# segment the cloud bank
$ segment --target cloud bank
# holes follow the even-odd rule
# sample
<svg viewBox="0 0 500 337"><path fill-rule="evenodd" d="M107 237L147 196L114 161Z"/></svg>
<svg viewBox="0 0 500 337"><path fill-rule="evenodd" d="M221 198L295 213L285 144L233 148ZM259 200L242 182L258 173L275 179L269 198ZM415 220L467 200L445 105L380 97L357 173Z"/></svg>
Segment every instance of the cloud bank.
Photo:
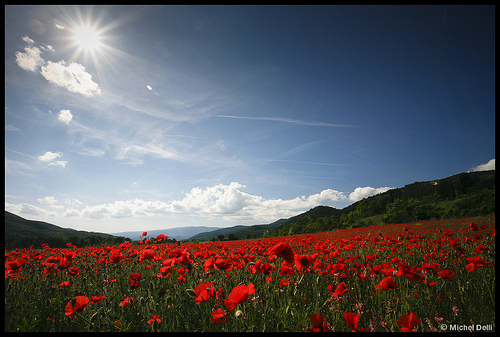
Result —
<svg viewBox="0 0 500 337"><path fill-rule="evenodd" d="M148 201L137 198L130 200L94 205L84 205L80 202L67 201L60 203L52 196L37 199L40 204L47 205L51 208L50 212L29 204L15 205L6 203L5 208L14 212L30 212L26 214L54 215L53 209L61 210L59 216L70 217L78 217L94 219L113 218L125 218L147 216L155 216L173 214L196 216L209 219L221 218L227 221L258 222L268 222L296 215L316 206L331 202L348 201L356 201L368 196L388 191L388 187L377 188L367 187L359 187L347 197L344 193L331 189L326 189L316 194L288 199L267 199L261 196L249 194L241 190L247 186L232 181L229 185L220 184L203 189L196 187L184 195L183 199L166 202L162 201ZM43 156L38 157L41 161L52 162L60 155L56 153L48 152Z"/></svg>

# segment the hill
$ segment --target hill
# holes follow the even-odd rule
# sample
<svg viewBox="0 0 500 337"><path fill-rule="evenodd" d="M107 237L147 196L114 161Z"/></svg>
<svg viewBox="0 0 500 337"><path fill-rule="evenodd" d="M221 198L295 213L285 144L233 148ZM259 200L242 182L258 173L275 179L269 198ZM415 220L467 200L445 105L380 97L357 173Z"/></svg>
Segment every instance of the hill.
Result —
<svg viewBox="0 0 500 337"><path fill-rule="evenodd" d="M282 236L356 227L370 226L385 223L400 223L484 215L491 215L495 213L495 171L466 172L442 179L424 182L417 182L360 200L340 210L326 206L319 206L299 215L286 219L282 219L268 225L240 226L231 227L216 231L199 234L188 239L212 240L222 233L226 238L230 236L242 239L269 236Z"/></svg>
<svg viewBox="0 0 500 337"><path fill-rule="evenodd" d="M169 238L178 241L187 239L201 232L213 231L219 229L219 227L195 226L191 226L187 227L179 227L157 230L148 230L146 237L141 237L143 231L130 231L126 232L110 233L113 235L121 236L130 238L135 241L138 240L142 240L145 238L157 237L160 234L164 234Z"/></svg>
<svg viewBox="0 0 500 337"><path fill-rule="evenodd" d="M120 243L128 238L101 233L75 230L68 228L63 228L55 225L40 221L28 220L7 211L5 211L5 249L22 248L26 248L32 245L37 248L44 243L51 247L63 247L69 242L76 246L97 245L104 243Z"/></svg>

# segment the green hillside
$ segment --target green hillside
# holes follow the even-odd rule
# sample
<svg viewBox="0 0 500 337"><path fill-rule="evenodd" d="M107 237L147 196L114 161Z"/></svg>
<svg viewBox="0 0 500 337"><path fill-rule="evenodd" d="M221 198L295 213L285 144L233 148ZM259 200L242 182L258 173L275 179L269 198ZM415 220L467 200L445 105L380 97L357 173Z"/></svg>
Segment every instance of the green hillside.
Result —
<svg viewBox="0 0 500 337"><path fill-rule="evenodd" d="M326 231L338 229L378 225L386 223L401 223L478 216L495 215L495 170L489 171L462 173L447 178L431 181L414 183L363 199L348 206L341 210L326 206L318 206L306 212L288 219L282 219L269 225L247 226L236 226L217 231L197 234L189 239L212 240L222 233L227 240L230 235L239 239L263 237L268 236L272 237Z"/></svg>
<svg viewBox="0 0 500 337"><path fill-rule="evenodd" d="M5 249L26 248L32 245L38 249L44 243L51 247L63 247L69 242L75 246L99 245L102 243L108 243L113 244L123 242L126 238L101 233L82 231L66 228L62 228L55 225L40 221L36 221L28 220L7 211L5 211Z"/></svg>

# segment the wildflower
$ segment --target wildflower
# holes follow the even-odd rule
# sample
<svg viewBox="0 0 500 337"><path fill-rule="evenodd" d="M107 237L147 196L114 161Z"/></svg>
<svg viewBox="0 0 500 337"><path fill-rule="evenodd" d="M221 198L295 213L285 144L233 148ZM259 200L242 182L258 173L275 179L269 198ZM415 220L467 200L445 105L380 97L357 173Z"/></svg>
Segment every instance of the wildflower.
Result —
<svg viewBox="0 0 500 337"><path fill-rule="evenodd" d="M247 300L249 295L255 293L255 288L253 284L251 283L250 282L248 286L243 284L235 287L229 294L229 296L228 294L229 300L224 300L224 303L228 310L233 310L236 306L237 305L246 301Z"/></svg>
<svg viewBox="0 0 500 337"><path fill-rule="evenodd" d="M411 312L409 315L404 314L399 317L398 322L398 323L404 327L399 330L402 332L413 332L413 330L417 325L421 324L421 322L417 315Z"/></svg>
<svg viewBox="0 0 500 337"><path fill-rule="evenodd" d="M214 312L212 313L211 322L212 323L214 324L225 323L227 322L227 318L225 317L227 314L228 313L220 308L219 308Z"/></svg>
<svg viewBox="0 0 500 337"><path fill-rule="evenodd" d="M269 250L271 252L275 254L279 257L284 258L286 262L290 264L294 262L294 253L286 242L282 242L277 244Z"/></svg>
<svg viewBox="0 0 500 337"><path fill-rule="evenodd" d="M91 304L95 304L100 303L103 299L107 298L104 296L92 296Z"/></svg>
<svg viewBox="0 0 500 337"><path fill-rule="evenodd" d="M398 286L394 281L393 277L391 276L389 276L385 278L377 285L377 289L384 289L389 290L389 289L393 290L398 288Z"/></svg>
<svg viewBox="0 0 500 337"><path fill-rule="evenodd" d="M129 307L132 306L132 305L135 300L135 298L133 297L129 297L125 298L122 302L120 302L119 306Z"/></svg>
<svg viewBox="0 0 500 337"><path fill-rule="evenodd" d="M206 301L214 295L215 291L214 287L212 283L213 282L206 282L199 284L194 290L194 295L195 303L198 304L202 302L202 301Z"/></svg>
<svg viewBox="0 0 500 337"><path fill-rule="evenodd" d="M142 276L140 272L133 274L130 275L129 280L129 284L131 287L132 288L137 288L139 285L139 280L140 280Z"/></svg>
<svg viewBox="0 0 500 337"><path fill-rule="evenodd" d="M65 281L61 283L60 286L60 287L65 288L70 287L73 283L73 281Z"/></svg>
<svg viewBox="0 0 500 337"><path fill-rule="evenodd" d="M306 326L302 324L303 328L308 330L305 331L307 332L325 332L330 331L330 327L329 324L325 324L325 320L324 316L320 313L314 313L310 315L310 320L312 324L312 327L307 328Z"/></svg>
<svg viewBox="0 0 500 337"><path fill-rule="evenodd" d="M69 301L66 306L65 309L65 315L70 317L72 320L76 315L76 314L82 311L88 305L89 301L89 299L85 296L76 296L76 298Z"/></svg>
<svg viewBox="0 0 500 337"><path fill-rule="evenodd" d="M440 278L445 279L452 281L454 280L454 272L449 270L440 270L438 274Z"/></svg>
<svg viewBox="0 0 500 337"><path fill-rule="evenodd" d="M332 285L329 285L326 289L330 291L330 295L333 296L338 297L344 294L345 293L350 291L349 289L344 282L341 282L336 288L333 292L332 289L333 289Z"/></svg>
<svg viewBox="0 0 500 337"><path fill-rule="evenodd" d="M360 317L360 315L352 312L347 312L349 313L344 312L343 315L345 319L347 324L352 330L352 332L362 331L365 329L361 328L358 328L358 324Z"/></svg>
<svg viewBox="0 0 500 337"><path fill-rule="evenodd" d="M146 236L147 234L147 232L143 232L141 236L142 237Z"/></svg>
<svg viewBox="0 0 500 337"><path fill-rule="evenodd" d="M162 322L161 321L161 319L160 315L152 315L148 321L147 320L147 324L153 324L155 320L158 323Z"/></svg>

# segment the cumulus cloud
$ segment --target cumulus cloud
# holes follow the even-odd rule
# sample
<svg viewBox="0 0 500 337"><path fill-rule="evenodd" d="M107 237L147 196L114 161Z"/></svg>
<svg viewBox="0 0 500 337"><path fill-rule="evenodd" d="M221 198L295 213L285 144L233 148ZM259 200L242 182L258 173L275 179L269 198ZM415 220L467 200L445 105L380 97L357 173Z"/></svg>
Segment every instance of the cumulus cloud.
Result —
<svg viewBox="0 0 500 337"><path fill-rule="evenodd" d="M495 170L495 159L492 159L487 163L479 165L476 167L472 168L473 171L482 171Z"/></svg>
<svg viewBox="0 0 500 337"><path fill-rule="evenodd" d="M85 206L80 202L65 202L66 208L62 213L63 217L81 217L94 219L113 218L123 218L175 214L196 216L211 219L220 218L230 221L247 221L264 223L274 221L278 219L291 217L313 207L333 201L356 201L368 196L384 192L391 188L385 187L380 188L364 187L358 188L347 197L344 193L331 189L326 189L318 193L307 196L296 197L292 199L267 199L261 196L249 194L242 191L246 186L233 181L230 185L221 184L204 188L195 187L185 194L182 199L167 202L161 201L148 201L140 199L135 199L102 204ZM37 200L43 204L48 204L52 209L57 202L54 198L49 196ZM48 160L55 160L57 154L50 153L45 155ZM25 205L25 210L31 210Z"/></svg>
<svg viewBox="0 0 500 337"><path fill-rule="evenodd" d="M35 41L26 36L22 38L27 44L23 52L18 51L15 53L17 65L25 70L32 71L36 71L41 65L41 74L45 79L51 83L66 88L69 92L78 93L87 96L99 95L101 91L98 84L92 80L92 75L88 73L83 65L73 62L68 64L63 60L57 62L45 61L41 55L43 50L55 51L52 46L45 46L35 47Z"/></svg>
<svg viewBox="0 0 500 337"><path fill-rule="evenodd" d="M41 71L42 76L48 81L54 84L66 88L69 92L79 93L85 96L92 96L96 94L98 95L102 92L98 84L92 81L92 75L85 71L85 67L82 65L75 62L68 64L64 61L54 62L48 61L46 66L42 66Z"/></svg>
<svg viewBox="0 0 500 337"><path fill-rule="evenodd" d="M61 109L58 115L58 120L64 123L69 124L73 117L70 110L66 109L63 109L62 111Z"/></svg>
<svg viewBox="0 0 500 337"><path fill-rule="evenodd" d="M22 39L29 45L24 48L24 52L17 51L15 54L16 58L16 62L18 66L25 70L32 71L34 72L39 66L45 63L45 62L41 56L41 50L37 47L34 46L34 41L26 36Z"/></svg>
<svg viewBox="0 0 500 337"><path fill-rule="evenodd" d="M349 200L355 202L374 195L385 192L393 188L389 187L385 187L375 188L368 186L366 187L359 187L354 190L349 196Z"/></svg>
<svg viewBox="0 0 500 337"><path fill-rule="evenodd" d="M49 166L65 167L67 163L67 161L55 161L55 159L60 157L63 155L60 153L55 153L48 151L43 155L38 157L39 160L45 163Z"/></svg>

